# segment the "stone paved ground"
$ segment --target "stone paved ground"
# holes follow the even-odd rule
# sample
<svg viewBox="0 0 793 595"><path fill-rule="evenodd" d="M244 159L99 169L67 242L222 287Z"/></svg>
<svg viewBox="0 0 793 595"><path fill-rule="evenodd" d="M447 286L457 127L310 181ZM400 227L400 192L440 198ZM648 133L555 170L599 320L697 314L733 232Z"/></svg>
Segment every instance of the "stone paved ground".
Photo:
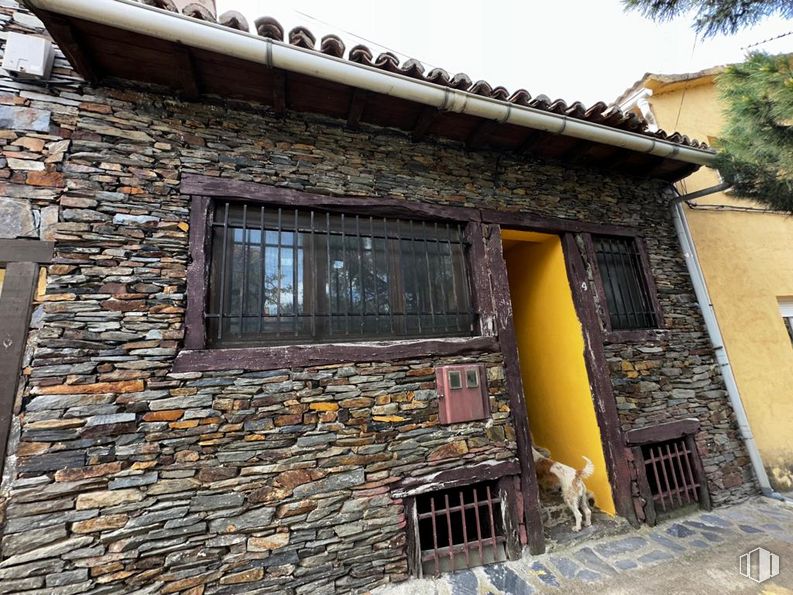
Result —
<svg viewBox="0 0 793 595"><path fill-rule="evenodd" d="M559 548L540 556L525 555L521 560L465 571L431 580L417 580L377 591L378 595L530 595L535 593L576 594L608 593L613 594L670 595L696 593L717 595L759 593L770 595L793 595L793 506L764 498L754 498L741 504L717 509L710 513L702 512L662 523L653 528L645 527L627 534L596 539L590 542L582 541L571 547ZM760 586L738 573L738 556L761 545L780 556L780 574Z"/></svg>

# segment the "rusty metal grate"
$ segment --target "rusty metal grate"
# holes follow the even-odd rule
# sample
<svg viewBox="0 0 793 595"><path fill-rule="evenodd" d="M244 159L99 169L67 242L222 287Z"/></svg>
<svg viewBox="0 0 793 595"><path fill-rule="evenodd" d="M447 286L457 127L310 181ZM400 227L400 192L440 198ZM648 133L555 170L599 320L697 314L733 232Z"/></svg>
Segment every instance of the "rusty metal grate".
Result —
<svg viewBox="0 0 793 595"><path fill-rule="evenodd" d="M484 482L468 486L464 486L416 496L416 512L421 568L423 574L435 574L507 560L506 535L502 507L503 501L496 482Z"/></svg>
<svg viewBox="0 0 793 595"><path fill-rule="evenodd" d="M690 505L698 505L700 500L701 479L698 475L696 462L688 440L682 438L651 444L642 445L641 449L647 481L656 511L663 514Z"/></svg>

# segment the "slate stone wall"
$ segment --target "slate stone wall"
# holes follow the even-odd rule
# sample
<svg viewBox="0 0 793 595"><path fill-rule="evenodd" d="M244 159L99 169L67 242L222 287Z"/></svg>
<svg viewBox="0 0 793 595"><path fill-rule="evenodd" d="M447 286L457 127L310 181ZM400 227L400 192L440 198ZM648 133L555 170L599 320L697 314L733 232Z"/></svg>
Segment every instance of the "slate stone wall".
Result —
<svg viewBox="0 0 793 595"><path fill-rule="evenodd" d="M46 288L35 309L1 493L4 505L0 567L2 589L43 593L120 593L142 588L161 593L326 593L356 591L406 577L403 505L389 496L389 487L402 478L483 461L514 459L516 450L500 355L420 359L379 364L341 362L333 366L260 372L172 373L172 364L183 339L189 200L179 192L180 175L188 172L260 182L320 193L392 197L445 204L504 208L638 227L645 235L669 330L658 342L606 346L623 428L695 415L704 422L700 446L716 503L739 499L756 489L675 238L664 185L486 152L469 152L449 143L412 143L402 134L380 130L349 131L338 122L294 114L279 119L258 106L189 103L136 90L93 89L80 83L59 55L54 85L49 88L0 79L0 191L0 235L56 240L56 261L47 267ZM438 427L434 367L465 360L487 365L493 421ZM0 0L0 22L5 30L35 31L40 25L12 0Z"/></svg>

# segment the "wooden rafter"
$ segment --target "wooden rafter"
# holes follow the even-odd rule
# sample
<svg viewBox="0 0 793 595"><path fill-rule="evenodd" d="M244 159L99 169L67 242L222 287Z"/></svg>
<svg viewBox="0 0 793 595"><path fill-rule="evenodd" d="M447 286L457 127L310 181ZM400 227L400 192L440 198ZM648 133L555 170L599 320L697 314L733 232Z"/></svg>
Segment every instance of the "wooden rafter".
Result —
<svg viewBox="0 0 793 595"><path fill-rule="evenodd" d="M441 111L436 108L429 106L424 106L421 110L412 131L411 135L413 141L420 141L425 137L436 118L440 115Z"/></svg>
<svg viewBox="0 0 793 595"><path fill-rule="evenodd" d="M354 129L358 127L363 113L371 93L363 89L355 88L351 97L347 120L347 126Z"/></svg>
<svg viewBox="0 0 793 595"><path fill-rule="evenodd" d="M272 96L273 108L276 114L281 115L285 114L287 109L287 76L285 71L278 69L273 69L272 73L273 77L273 94Z"/></svg>
<svg viewBox="0 0 793 595"><path fill-rule="evenodd" d="M195 101L201 96L201 89L199 75L191 49L180 43L176 56L178 63L177 77L178 85L184 98L190 101Z"/></svg>
<svg viewBox="0 0 793 595"><path fill-rule="evenodd" d="M96 84L100 81L101 75L95 62L85 50L86 44L79 31L72 26L69 21L57 15L50 13L46 13L47 29L76 71L89 83ZM43 10L32 10L40 19L44 20Z"/></svg>
<svg viewBox="0 0 793 595"><path fill-rule="evenodd" d="M488 138L490 135L499 125L496 121L482 119L468 136L465 142L467 150L471 150L480 148L487 144Z"/></svg>

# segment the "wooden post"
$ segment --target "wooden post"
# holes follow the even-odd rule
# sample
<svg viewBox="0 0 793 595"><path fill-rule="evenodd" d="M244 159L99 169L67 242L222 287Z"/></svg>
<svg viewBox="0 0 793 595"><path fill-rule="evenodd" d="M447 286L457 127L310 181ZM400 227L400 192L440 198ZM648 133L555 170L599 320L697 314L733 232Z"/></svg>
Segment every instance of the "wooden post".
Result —
<svg viewBox="0 0 793 595"><path fill-rule="evenodd" d="M571 286L576 312L581 323L584 341L584 355L596 416L600 429L607 469L617 512L633 524L638 526L638 522L632 500L630 469L624 452L625 444L613 395L610 376L603 346L603 334L597 315L591 284L588 280L585 265L573 233L566 233L561 237L568 277Z"/></svg>
<svg viewBox="0 0 793 595"><path fill-rule="evenodd" d="M185 338L184 345L186 349L196 350L203 349L206 343L206 333L204 316L206 309L207 278L209 267L207 255L208 239L208 219L210 200L205 196L192 196L189 236L189 254L190 258L187 270L187 312L185 320Z"/></svg>
<svg viewBox="0 0 793 595"><path fill-rule="evenodd" d="M517 341L513 323L513 318L506 264L503 255L500 226L491 224L483 226L485 249L485 262L481 264L489 272L491 285L496 326L504 362L507 387L515 430L519 461L521 469L520 481L524 507L523 514L527 528L529 550L533 554L544 553L544 541L537 480L531 448L530 430L523 390Z"/></svg>
<svg viewBox="0 0 793 595"><path fill-rule="evenodd" d="M31 262L13 262L7 265L4 282L0 296L0 475L4 464L12 418L14 413L16 392L24 353L31 310L38 274L38 265Z"/></svg>

